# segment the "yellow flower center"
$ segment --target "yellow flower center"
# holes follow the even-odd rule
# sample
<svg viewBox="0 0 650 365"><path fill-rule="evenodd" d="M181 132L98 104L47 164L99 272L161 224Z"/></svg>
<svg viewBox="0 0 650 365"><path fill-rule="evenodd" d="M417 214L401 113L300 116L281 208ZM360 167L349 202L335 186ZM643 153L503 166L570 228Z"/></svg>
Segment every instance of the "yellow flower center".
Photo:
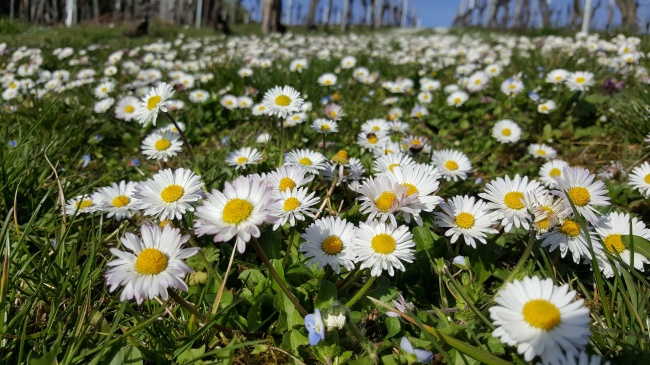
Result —
<svg viewBox="0 0 650 365"><path fill-rule="evenodd" d="M569 198L573 201L575 205L582 207L586 205L590 202L591 197L589 192L586 188L580 187L574 187L569 190L568 193Z"/></svg>
<svg viewBox="0 0 650 365"><path fill-rule="evenodd" d="M160 103L161 99L161 97L157 95L156 95L149 98L147 104L147 109L151 111L153 109Z"/></svg>
<svg viewBox="0 0 650 365"><path fill-rule="evenodd" d="M332 161L338 164L348 164L349 162L349 157L348 153L344 150L340 150L332 157Z"/></svg>
<svg viewBox="0 0 650 365"><path fill-rule="evenodd" d="M322 124L320 127L321 130L324 131L329 131L331 129L329 125L327 124Z"/></svg>
<svg viewBox="0 0 650 365"><path fill-rule="evenodd" d="M231 225L236 225L247 219L250 215L254 207L250 202L244 199L235 198L228 201L224 207L223 214L223 221Z"/></svg>
<svg viewBox="0 0 650 365"><path fill-rule="evenodd" d="M614 253L614 251L618 252L619 253L623 252L626 248L625 244L623 243L621 238L621 234L610 234L603 240L605 245L605 246L610 253Z"/></svg>
<svg viewBox="0 0 650 365"><path fill-rule="evenodd" d="M408 189L407 190L406 196L411 196L412 194L419 193L418 189L412 184L408 183L402 183L401 185Z"/></svg>
<svg viewBox="0 0 650 365"><path fill-rule="evenodd" d="M559 325L561 321L561 315L559 309L552 303L543 299L536 299L528 302L523 306L522 313L525 321L532 326L538 328L548 331Z"/></svg>
<svg viewBox="0 0 650 365"><path fill-rule="evenodd" d="M280 191L284 192L288 187L291 191L292 190L296 187L296 183L291 179L287 177L285 177L280 180L279 187Z"/></svg>
<svg viewBox="0 0 650 365"><path fill-rule="evenodd" d="M514 84L510 84L509 87L509 89L513 90L514 88L515 90L516 85Z"/></svg>
<svg viewBox="0 0 650 365"><path fill-rule="evenodd" d="M335 111L330 111L329 113L330 117L334 118L335 116L336 118L337 114Z"/></svg>
<svg viewBox="0 0 650 365"><path fill-rule="evenodd" d="M75 209L81 210L92 207L93 205L92 200L83 200L79 202L76 202L75 205Z"/></svg>
<svg viewBox="0 0 650 365"><path fill-rule="evenodd" d="M387 213L392 206L395 200L396 200L396 196L393 192L389 191L384 191L375 201L375 203L377 207L381 212L386 213Z"/></svg>
<svg viewBox="0 0 650 365"><path fill-rule="evenodd" d="M155 144L155 149L159 151L163 151L169 148L171 144L172 143L168 140L164 139L159 139Z"/></svg>
<svg viewBox="0 0 650 365"><path fill-rule="evenodd" d="M583 77L577 77L575 80L575 82L581 84L579 83L583 83L587 80Z"/></svg>
<svg viewBox="0 0 650 365"><path fill-rule="evenodd" d="M535 222L535 224L539 229L544 230L548 230L550 222L550 218L553 213L552 209L547 206L543 206L539 208L545 212L546 212L545 218L539 221Z"/></svg>
<svg viewBox="0 0 650 365"><path fill-rule="evenodd" d="M393 154L394 152L391 150L390 149L386 149L384 152L385 155Z"/></svg>
<svg viewBox="0 0 650 365"><path fill-rule="evenodd" d="M175 202L180 199L183 195L184 194L184 190L181 186L174 184L166 187L161 193L161 197L164 202L169 203Z"/></svg>
<svg viewBox="0 0 650 365"><path fill-rule="evenodd" d="M331 80L326 80L325 79L324 84L328 86L331 85Z"/></svg>
<svg viewBox="0 0 650 365"><path fill-rule="evenodd" d="M394 163L390 165L389 164L388 170L389 168L389 171L393 172L393 169L396 167L400 166L400 164Z"/></svg>
<svg viewBox="0 0 650 365"><path fill-rule="evenodd" d="M455 98L453 99L455 100L453 100L455 104L460 104L462 100L461 98L457 97Z"/></svg>
<svg viewBox="0 0 650 365"><path fill-rule="evenodd" d="M549 173L550 177L555 178L561 176L562 171L558 168L552 168Z"/></svg>
<svg viewBox="0 0 650 365"><path fill-rule="evenodd" d="M129 114L133 113L135 110L135 108L131 105L127 105L124 109L125 112Z"/></svg>
<svg viewBox="0 0 650 365"><path fill-rule="evenodd" d="M374 126L373 125L372 130L376 132L376 131L380 131L380 127L378 126Z"/></svg>
<svg viewBox="0 0 650 365"><path fill-rule="evenodd" d="M422 117L422 113L423 112L419 111L416 113L416 117L421 118Z"/></svg>
<svg viewBox="0 0 650 365"><path fill-rule="evenodd" d="M545 105L543 105L540 107L542 111L547 111L548 109L549 108Z"/></svg>
<svg viewBox="0 0 650 365"><path fill-rule="evenodd" d="M368 138L368 142L371 144L376 144L378 140L379 139L375 136L372 136Z"/></svg>
<svg viewBox="0 0 650 365"><path fill-rule="evenodd" d="M106 92L107 90L107 88L106 87L102 87L101 90L102 92Z"/></svg>
<svg viewBox="0 0 650 365"><path fill-rule="evenodd" d="M474 85L480 85L481 84L481 80L480 79L476 79L474 83L476 84Z"/></svg>
<svg viewBox="0 0 650 365"><path fill-rule="evenodd" d="M413 146L414 145L417 146L421 145L421 141L419 139L415 139L411 142Z"/></svg>
<svg viewBox="0 0 650 365"><path fill-rule="evenodd" d="M227 106L231 106L233 105L233 101L231 100L227 100L226 103Z"/></svg>
<svg viewBox="0 0 650 365"><path fill-rule="evenodd" d="M168 225L171 225L169 226L173 227L173 224L171 220L169 219L164 219L159 223L159 227L162 228L163 228Z"/></svg>
<svg viewBox="0 0 650 365"><path fill-rule="evenodd" d="M279 95L281 96L276 97L275 102L277 105L285 107L290 105L291 101L291 100L288 96L284 95Z"/></svg>
<svg viewBox="0 0 650 365"><path fill-rule="evenodd" d="M564 221L560 230L562 233L570 237L575 237L579 235L580 233L580 227L577 222L572 220L566 219Z"/></svg>
<svg viewBox="0 0 650 365"><path fill-rule="evenodd" d="M237 164L241 165L247 163L249 161L247 157L239 157L237 160Z"/></svg>
<svg viewBox="0 0 650 365"><path fill-rule="evenodd" d="M343 243L338 236L332 235L333 236L328 236L322 243L321 247L323 251L324 252L329 255L336 255L342 251L343 247Z"/></svg>
<svg viewBox="0 0 650 365"><path fill-rule="evenodd" d="M524 200L524 194L520 192L510 192L504 195L504 202L508 208L512 209L517 210L523 209L524 207L523 198Z"/></svg>
<svg viewBox="0 0 650 365"><path fill-rule="evenodd" d="M644 178L644 182L650 184L650 174L647 174Z"/></svg>
<svg viewBox="0 0 650 365"><path fill-rule="evenodd" d="M307 166L312 165L312 162L309 158L305 157L304 157L299 160L300 165L301 164Z"/></svg>
<svg viewBox="0 0 650 365"><path fill-rule="evenodd" d="M510 136L512 133L510 129L508 128L504 128L502 131L502 135L506 136Z"/></svg>
<svg viewBox="0 0 650 365"><path fill-rule="evenodd" d="M475 223L475 219L473 215L470 213L464 212L460 212L457 216L455 220L456 225L460 228L464 229L468 229L473 227Z"/></svg>
<svg viewBox="0 0 650 365"><path fill-rule="evenodd" d="M393 253L396 247L396 242L394 238L389 234L381 233L383 234L376 234L371 241L371 245L373 249L376 253L383 254L389 254Z"/></svg>
<svg viewBox="0 0 650 365"><path fill-rule="evenodd" d="M298 199L294 197L289 197L285 202L283 207L285 211L292 211L299 207L300 205L300 203Z"/></svg>
<svg viewBox="0 0 650 365"><path fill-rule="evenodd" d="M559 75L555 77L556 82L557 81L561 81L562 80L562 76L559 76Z"/></svg>
<svg viewBox="0 0 650 365"><path fill-rule="evenodd" d="M156 275L160 273L166 269L168 265L168 260L165 254L157 249L153 248L147 248L139 253L136 261L135 266L137 272L143 275Z"/></svg>
<svg viewBox="0 0 650 365"><path fill-rule="evenodd" d="M542 149L538 149L536 152L537 154L541 156L545 156L546 155L546 151Z"/></svg>
<svg viewBox="0 0 650 365"><path fill-rule="evenodd" d="M452 160L447 160L449 161L446 161L444 166L445 166L446 169L453 171L457 170L459 167L458 163Z"/></svg>
<svg viewBox="0 0 650 365"><path fill-rule="evenodd" d="M116 197L112 200L112 205L115 207L123 207L129 204L130 200L129 196L121 195Z"/></svg>

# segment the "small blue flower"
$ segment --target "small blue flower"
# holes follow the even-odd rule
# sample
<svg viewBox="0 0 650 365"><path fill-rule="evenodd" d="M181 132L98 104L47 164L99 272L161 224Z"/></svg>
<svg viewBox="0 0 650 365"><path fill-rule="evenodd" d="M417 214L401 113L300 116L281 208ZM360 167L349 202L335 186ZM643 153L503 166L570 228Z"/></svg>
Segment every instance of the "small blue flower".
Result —
<svg viewBox="0 0 650 365"><path fill-rule="evenodd" d="M82 158L82 168L85 168L89 163L91 159L91 158L90 154L84 154Z"/></svg>
<svg viewBox="0 0 650 365"><path fill-rule="evenodd" d="M98 142L102 140L103 138L100 134L96 134L95 137Z"/></svg>
<svg viewBox="0 0 650 365"><path fill-rule="evenodd" d="M403 337L400 343L400 346L403 351L410 355L415 355L418 362L429 363L433 358L432 352L420 349L414 349L407 337Z"/></svg>
<svg viewBox="0 0 650 365"><path fill-rule="evenodd" d="M536 93L534 91L530 91L528 94L529 98L533 101L536 102L540 100L540 96Z"/></svg>
<svg viewBox="0 0 650 365"><path fill-rule="evenodd" d="M136 158L137 159L132 159L134 160L129 161L128 166L131 167L136 167L140 165L140 160Z"/></svg>
<svg viewBox="0 0 650 365"><path fill-rule="evenodd" d="M369 102L370 99L369 98L364 96L363 99L364 102Z"/></svg>
<svg viewBox="0 0 650 365"><path fill-rule="evenodd" d="M545 67L543 66L537 66L537 70L540 71L540 72L545 70Z"/></svg>
<svg viewBox="0 0 650 365"><path fill-rule="evenodd" d="M317 345L319 342L325 338L325 326L320 313L319 309L315 309L314 314L308 314L304 319L304 323L306 328L308 332L308 337L310 345L313 346Z"/></svg>
<svg viewBox="0 0 650 365"><path fill-rule="evenodd" d="M11 140L8 142L8 146L12 148L16 148L17 146L17 141L15 140Z"/></svg>
<svg viewBox="0 0 650 365"><path fill-rule="evenodd" d="M375 90L370 90L372 91L369 91L368 95L370 96L374 96L375 94Z"/></svg>
<svg viewBox="0 0 650 365"><path fill-rule="evenodd" d="M225 146L229 144L230 140L230 136L226 136L221 139L221 144Z"/></svg>
<svg viewBox="0 0 650 365"><path fill-rule="evenodd" d="M327 97L322 97L320 103L321 101L321 105L325 105L329 103L329 98Z"/></svg>
<svg viewBox="0 0 650 365"><path fill-rule="evenodd" d="M475 184L480 184L484 181L483 180L481 177L478 177L477 179L476 177Z"/></svg>

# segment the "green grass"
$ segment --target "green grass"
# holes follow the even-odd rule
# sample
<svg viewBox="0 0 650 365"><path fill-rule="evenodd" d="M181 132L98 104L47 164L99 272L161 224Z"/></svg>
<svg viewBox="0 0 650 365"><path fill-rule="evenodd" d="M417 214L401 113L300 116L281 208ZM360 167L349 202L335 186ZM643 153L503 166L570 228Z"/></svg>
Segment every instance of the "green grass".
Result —
<svg viewBox="0 0 650 365"><path fill-rule="evenodd" d="M241 96L249 85L261 94L275 85L292 85L315 104L310 119L321 117L320 100L333 94L315 82L322 73L334 70L341 61L310 59L310 67L301 74L286 72L290 59L275 61L283 68L256 69L253 78L243 80L235 73L245 63L235 59L206 69L216 77L206 87L213 95L204 105L194 105L179 91L187 107L172 114L186 124L196 163L185 152L166 163L146 160L140 152L141 141L153 128L116 120L111 114L94 114L93 84L40 99L24 98L14 113L0 115L0 265L0 363L15 364L236 364L300 363L334 362L364 365L377 360L389 365L406 360L394 352L402 336L408 336L416 347L433 351L449 362L474 364L478 358L487 363L524 363L520 355L491 336L488 308L505 281L530 275L548 277L577 291L592 313L592 335L588 349L618 364L633 364L650 353L648 274L624 266L612 280L536 244L525 254L525 243L532 235L524 229L489 236L489 243L474 249L461 243L450 245L441 228L432 224L433 214L424 214L425 226L410 225L416 245L415 261L393 277L384 275L369 284L367 271L341 275L307 266L297 250L299 236L286 226L276 231L264 224L259 242L282 279L307 312L329 307L336 301L349 304L351 328L329 333L325 344L309 347L301 315L269 275L269 271L251 247L236 256L217 313L202 323L200 317L209 312L226 273L233 242L214 244L210 237L192 237L188 245L201 247L200 253L187 262L197 272L187 278L189 291L170 301L119 302L119 292L109 294L103 275L113 257L108 248L121 248L120 238L150 219L143 216L120 222L98 215L61 216L61 205L70 198L122 180L143 181L162 168L188 167L200 174L208 190L219 189L241 173L225 165L225 154L237 148L251 145L262 130L274 135L270 144L257 145L265 159L245 172L263 173L274 169L281 153L277 143L279 132L273 119L253 117L242 110L229 111L219 106L219 89ZM532 50L530 58L515 56L501 78L523 71L527 90L540 86L540 94L553 94L537 77L537 67L592 70L598 83L586 96L567 92L555 94L559 112L543 117L525 95L510 100L500 93L497 82L482 93L496 100L484 104L475 96L461 109L447 107L442 92L436 93L428 116L411 122L411 133L428 136L434 149L459 148L471 158L475 172L466 182L441 182L441 197L482 192L487 181L506 175L537 176L541 162L526 154L526 144L549 141L566 161L595 171L615 159L628 169L647 158L643 139L650 131L644 106L650 101L646 86L631 76L614 75L582 52L571 58ZM69 45L77 49L93 44L107 46L90 54L91 67L101 71L107 55L118 49L138 47L161 39L172 41L181 31L187 38L207 36L214 45L224 42L209 29L187 30L153 25L151 36L137 39L122 38L123 27L43 28L0 22L0 40L11 47L41 47L46 68L72 68L52 57L52 49ZM326 138L335 145L322 150L328 158L343 148L370 168L373 159L354 143L361 124L367 119L385 117L392 106L381 105L389 93L377 85L364 85L352 80L346 70L340 73L338 95L347 116L340 124L340 133ZM649 203L622 179L607 181L613 205L602 210L632 211L650 223ZM414 63L399 65L361 51L358 63L380 73L380 80L419 79L418 71L432 73ZM343 185L332 190L332 208L354 224L365 220L352 193ZM523 127L522 144L501 146L490 136L493 123L508 117ZM306 123L286 131L285 150L316 147L321 140ZM419 309L404 320L389 318L366 295L389 305L401 293ZM609 76L626 80L626 88L614 97L603 94L599 86ZM331 183L317 177L309 188L324 199ZM409 92L395 104L408 113L416 103L415 93ZM455 79L454 66L432 74L445 85ZM470 269L461 270L448 265L457 254L468 257ZM193 214L173 224L191 234ZM234 29L241 34L253 34L253 28ZM302 233L308 224L300 223L294 232ZM90 154L90 163L83 168L82 157ZM134 158L140 158L140 167L129 166ZM0 67L6 67L7 56L1 56ZM189 302L200 316L187 309ZM648 52L646 39L640 47ZM427 162L423 153L415 158ZM15 149L6 142L16 140Z"/></svg>

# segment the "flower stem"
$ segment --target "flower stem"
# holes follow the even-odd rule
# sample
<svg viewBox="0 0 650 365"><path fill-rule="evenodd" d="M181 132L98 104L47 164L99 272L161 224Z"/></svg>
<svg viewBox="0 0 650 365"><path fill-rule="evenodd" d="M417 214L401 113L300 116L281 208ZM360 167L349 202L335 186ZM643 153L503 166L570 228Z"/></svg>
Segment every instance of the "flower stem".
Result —
<svg viewBox="0 0 650 365"><path fill-rule="evenodd" d="M283 292L294 305L296 309L304 318L308 313L300 303L291 292L290 292L277 272L273 267L270 261L266 255L258 241L255 237L251 237L251 244L254 249L269 271L269 272Z"/></svg>
<svg viewBox="0 0 650 365"><path fill-rule="evenodd" d="M280 153L278 166L282 166L283 162L284 154L284 121L280 121Z"/></svg>
<svg viewBox="0 0 650 365"><path fill-rule="evenodd" d="M536 231L533 229L530 230L529 238L526 249L514 269L508 277L503 284L504 285L514 280L525 264L532 251L533 250L536 236Z"/></svg>
<svg viewBox="0 0 650 365"><path fill-rule="evenodd" d="M346 303L346 307L350 308L360 299L364 296L367 291L377 278L376 276L372 276L357 293L352 299Z"/></svg>
<svg viewBox="0 0 650 365"><path fill-rule="evenodd" d="M234 260L234 256L236 251L236 247L233 247L230 259L228 265L218 292L210 312L213 315L217 313L219 304L222 297L223 291L225 287L229 273L231 269L232 264Z"/></svg>
<svg viewBox="0 0 650 365"><path fill-rule="evenodd" d="M173 117L168 112L164 112L164 113L173 124L180 135L185 145L187 146L190 157L194 165L196 165L196 159L193 153L192 148L183 131Z"/></svg>
<svg viewBox="0 0 650 365"><path fill-rule="evenodd" d="M288 238L288 244L286 252L285 250L285 255L283 259L282 265L283 269L285 269L292 251L295 232L296 231L294 226L290 227L290 232Z"/></svg>

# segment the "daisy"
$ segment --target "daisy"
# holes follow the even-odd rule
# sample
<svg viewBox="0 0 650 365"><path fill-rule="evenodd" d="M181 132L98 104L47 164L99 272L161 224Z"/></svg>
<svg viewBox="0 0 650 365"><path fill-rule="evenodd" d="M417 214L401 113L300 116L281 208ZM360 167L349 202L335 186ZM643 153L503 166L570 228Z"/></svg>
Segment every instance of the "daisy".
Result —
<svg viewBox="0 0 650 365"><path fill-rule="evenodd" d="M629 236L631 232L634 237L638 237L647 241L650 240L650 231L643 222L625 213L612 212L600 219L595 229L602 242L597 243L594 247L600 270L609 278L614 276L614 272L610 262L604 252L607 251L610 255L619 256L628 266L634 261L634 266L638 271L644 272L644 265L650 263L650 260L640 253L631 251L620 237L625 236ZM616 266L619 271L621 270L620 265L615 261Z"/></svg>
<svg viewBox="0 0 650 365"><path fill-rule="evenodd" d="M123 251L111 247L110 252L118 258L107 264L110 268L105 274L109 292L113 292L119 285L124 287L120 296L121 301L135 299L138 304L142 303L144 299L153 299L159 296L164 300L168 300L168 288L176 288L187 292L188 288L184 280L185 274L194 272L183 260L196 254L201 248L181 248L189 239L189 235L181 235L179 230L168 225L163 228L153 225L146 224L141 227L141 238L131 233L126 233L121 242L129 252Z"/></svg>
<svg viewBox="0 0 650 365"><path fill-rule="evenodd" d="M196 103L202 103L206 101L210 96L210 94L208 91L199 89L200 90L194 90L190 91L188 97L191 102Z"/></svg>
<svg viewBox="0 0 650 365"><path fill-rule="evenodd" d="M276 115L280 118L285 118L289 115L301 111L301 106L304 101L301 97L299 92L289 86L280 87L276 86L265 93L262 103L267 109L267 115Z"/></svg>
<svg viewBox="0 0 650 365"><path fill-rule="evenodd" d="M248 165L252 165L257 164L261 161L262 157L256 148L244 147L243 148L230 152L226 157L226 163L230 166L234 166L236 170L241 169L246 169Z"/></svg>
<svg viewBox="0 0 650 365"><path fill-rule="evenodd" d="M103 99L107 97L109 93L110 93L114 90L115 86L114 82L108 81L107 82L103 82L98 85L94 90L94 94L97 99Z"/></svg>
<svg viewBox="0 0 650 365"><path fill-rule="evenodd" d="M429 142L428 138L420 136L409 135L405 137L401 140L402 147L404 150L408 150L414 154L421 152L424 148L424 150L430 149Z"/></svg>
<svg viewBox="0 0 650 365"><path fill-rule="evenodd" d="M548 114L552 111L556 109L556 105L554 101L552 100L547 100L547 101L543 103L538 105L538 112L542 114Z"/></svg>
<svg viewBox="0 0 650 365"><path fill-rule="evenodd" d="M169 105L169 99L173 96L174 92L172 86L161 81L155 88L151 88L149 92L141 101L137 106L134 116L142 126L146 126L151 122L155 127L158 114L161 112L166 112Z"/></svg>
<svg viewBox="0 0 650 365"><path fill-rule="evenodd" d="M302 72L303 70L308 68L308 63L307 59L302 58L304 59L299 59L293 60L290 64L290 71L295 72Z"/></svg>
<svg viewBox="0 0 650 365"><path fill-rule="evenodd" d="M115 217L116 220L128 219L134 215L139 213L139 202L133 196L137 184L134 182L126 182L123 180L118 184L112 182L111 186L100 188L98 193L102 201L101 209L108 213L107 218Z"/></svg>
<svg viewBox="0 0 650 365"><path fill-rule="evenodd" d="M647 198L650 197L650 162L645 162L640 166L638 166L633 169L629 177L629 181L628 183L634 190L638 190L640 194Z"/></svg>
<svg viewBox="0 0 650 365"><path fill-rule="evenodd" d="M335 120L337 121L342 119L342 117L346 115L345 114L342 107L340 105L333 103L329 103L325 106L324 110L325 116L330 119Z"/></svg>
<svg viewBox="0 0 650 365"><path fill-rule="evenodd" d="M525 194L524 201L527 209L533 218L533 228L540 234L547 232L559 224L567 217L571 215L571 211L566 206L561 199L552 194L550 191L543 189L536 189Z"/></svg>
<svg viewBox="0 0 650 365"><path fill-rule="evenodd" d="M488 201L488 208L494 211L496 219L500 219L506 233L510 231L513 226L517 228L521 227L528 230L531 218L527 211L524 202L524 197L526 193L538 189L540 185L537 181L533 180L529 181L527 176L521 177L518 173L512 180L508 175L504 178L498 178L487 184L485 188L486 192L478 195Z"/></svg>
<svg viewBox="0 0 650 365"><path fill-rule="evenodd" d="M221 98L220 103L223 107L229 110L233 110L238 107L238 102L237 97L234 96L229 94L226 94Z"/></svg>
<svg viewBox="0 0 650 365"><path fill-rule="evenodd" d="M357 59L355 57L351 56L345 56L341 61L341 68L345 69L349 69L353 68L356 64L357 63Z"/></svg>
<svg viewBox="0 0 650 365"><path fill-rule="evenodd" d="M357 235L353 241L354 250L357 254L357 262L361 263L360 269L371 268L371 275L377 277L381 275L383 271L387 271L390 276L394 275L395 270L405 271L404 261L410 263L414 261L415 244L413 237L407 226L392 226L374 221L367 223L362 222L357 230Z"/></svg>
<svg viewBox="0 0 650 365"><path fill-rule="evenodd" d="M252 108L252 114L255 116L266 115L267 107L264 105L260 103L261 104L255 104Z"/></svg>
<svg viewBox="0 0 650 365"><path fill-rule="evenodd" d="M364 214L369 214L367 220L370 221L377 217L382 223L389 219L394 227L398 225L395 216L401 212L408 213L416 217L416 223L419 219L419 214L424 205L419 202L417 195L407 196L408 188L392 181L387 176L381 175L374 179L371 177L365 180L359 190L362 195L359 199L362 202L360 211ZM405 219L409 220L405 214Z"/></svg>
<svg viewBox="0 0 650 365"><path fill-rule="evenodd" d="M240 68L237 72L238 76L243 77L241 78L249 77L253 75L253 71L251 68L245 67L244 68Z"/></svg>
<svg viewBox="0 0 650 365"><path fill-rule="evenodd" d="M361 131L365 133L383 133L385 134L390 132L390 126L388 122L384 119L371 119L364 122L361 126Z"/></svg>
<svg viewBox="0 0 650 365"><path fill-rule="evenodd" d="M345 157L345 163L340 162L327 164L326 168L323 172L323 176L325 179L330 181L334 179L334 176L337 176L337 185L343 182L349 182L362 179L366 171L365 168L359 159L354 157ZM339 160L336 156L331 160ZM338 152L337 155L339 155L341 151Z"/></svg>
<svg viewBox="0 0 650 365"><path fill-rule="evenodd" d="M61 211L68 216L76 215L80 214L93 213L101 210L102 202L102 197L98 194L94 193L94 194L79 195L75 197L70 199L66 202L65 209Z"/></svg>
<svg viewBox="0 0 650 365"><path fill-rule="evenodd" d="M492 135L498 142L503 143L515 143L520 140L522 131L520 127L514 122L511 120L505 119L497 122L494 126L492 130Z"/></svg>
<svg viewBox="0 0 650 365"><path fill-rule="evenodd" d="M502 71L502 67L498 64L493 64L488 66L487 66L484 71L484 72L488 74L489 77L494 77L500 75Z"/></svg>
<svg viewBox="0 0 650 365"><path fill-rule="evenodd" d="M114 98L106 98L95 103L94 108L93 107L94 112L100 114L105 113L111 108L114 103Z"/></svg>
<svg viewBox="0 0 650 365"><path fill-rule="evenodd" d="M253 176L242 176L231 182L225 182L223 192L215 189L208 193L201 206L197 207L195 225L195 232L198 236L209 235L214 235L213 242L227 242L236 236L236 245L238 253L244 253L248 241L253 237L258 238L261 233L258 227L265 222L275 223L275 219L271 215L268 209L273 201L272 187Z"/></svg>
<svg viewBox="0 0 650 365"><path fill-rule="evenodd" d="M562 176L557 178L557 186L553 193L563 198L568 206L570 206L568 199L572 201L578 211L586 220L592 224L596 224L598 220L597 214L601 214L594 208L597 206L605 206L609 205L609 198L607 195L608 191L602 181L598 180L594 182L595 175L591 174L589 170L577 167L565 167Z"/></svg>
<svg viewBox="0 0 650 365"><path fill-rule="evenodd" d="M488 86L489 78L488 74L482 71L478 71L471 75L468 80L467 85L467 90L471 92L477 92L483 90Z"/></svg>
<svg viewBox="0 0 650 365"><path fill-rule="evenodd" d="M307 149L300 149L287 152L284 159L284 165L290 166L294 165L303 167L308 170L309 173L314 174L319 174L319 171L324 170L326 166L327 159L321 153Z"/></svg>
<svg viewBox="0 0 650 365"><path fill-rule="evenodd" d="M422 104L427 104L431 103L432 99L432 95L430 92L426 91L421 91L417 96L418 102Z"/></svg>
<svg viewBox="0 0 650 365"><path fill-rule="evenodd" d="M326 86L332 86L336 84L337 82L337 76L332 73L325 73L319 77L317 81L319 85Z"/></svg>
<svg viewBox="0 0 650 365"><path fill-rule="evenodd" d="M161 131L154 131L154 132L145 138L142 144L142 153L148 157L148 159L162 160L166 163L169 158L174 156L182 151L182 141L179 134L169 130Z"/></svg>
<svg viewBox="0 0 650 365"><path fill-rule="evenodd" d="M414 118L421 118L430 114L427 108L423 106L419 105L416 105L412 110L410 115Z"/></svg>
<svg viewBox="0 0 650 365"><path fill-rule="evenodd" d="M290 127L293 126L300 124L307 119L307 114L303 112L299 112L288 116L284 121L285 125Z"/></svg>
<svg viewBox="0 0 650 365"><path fill-rule="evenodd" d="M548 73L545 80L547 83L556 84L562 84L568 78L569 74L569 72L565 70L561 69L557 69Z"/></svg>
<svg viewBox="0 0 650 365"><path fill-rule="evenodd" d="M275 193L275 200L269 209L271 214L278 219L274 225L272 230L277 230L277 228L289 222L292 227L296 225L296 220L304 221L306 216L314 218L319 209L310 208L320 202L319 197L314 197L315 191L308 195L308 188L298 188L292 189L288 188L284 191Z"/></svg>
<svg viewBox="0 0 650 365"><path fill-rule="evenodd" d="M203 195L203 183L198 176L191 171L183 168L179 168L174 171L170 169L163 170L154 175L152 178L140 183L135 189L134 198L140 199L140 208L144 210L144 214L152 216L161 219L181 219L185 213L195 211L193 206Z"/></svg>
<svg viewBox="0 0 650 365"><path fill-rule="evenodd" d="M511 97L517 95L523 91L524 87L523 83L519 79L515 77L511 77L502 82L500 88L503 93Z"/></svg>
<svg viewBox="0 0 650 365"><path fill-rule="evenodd" d="M375 174L379 174L384 173L388 171L392 172L395 167L401 167L405 169L409 169L415 165L415 161L408 155L398 152L389 154L385 154L374 161L373 168Z"/></svg>
<svg viewBox="0 0 650 365"><path fill-rule="evenodd" d="M556 158L557 154L556 150L549 146L545 144L532 144L528 146L528 152L533 156L539 158L548 159L546 160Z"/></svg>
<svg viewBox="0 0 650 365"><path fill-rule="evenodd" d="M433 211L437 205L444 200L440 197L434 194L438 191L439 185L437 178L438 176L426 168L415 164L414 166L396 167L384 174L392 181L401 185L407 189L406 197L416 194L419 202L423 204L422 210L428 212ZM406 211L404 214L407 215Z"/></svg>
<svg viewBox="0 0 650 365"><path fill-rule="evenodd" d="M377 148L373 149L373 154L374 152L375 159L378 159L385 155L389 155L399 153L397 154L402 154L401 148L399 143L390 141L392 142L388 142Z"/></svg>
<svg viewBox="0 0 650 365"><path fill-rule="evenodd" d="M458 179L465 180L472 169L470 161L466 155L459 151L447 149L445 150L434 151L432 155L432 163L440 172L447 181L458 181Z"/></svg>
<svg viewBox="0 0 650 365"><path fill-rule="evenodd" d="M404 133L408 132L409 128L408 124L399 120L396 120L388 122L389 130L392 133Z"/></svg>
<svg viewBox="0 0 650 365"><path fill-rule="evenodd" d="M562 176L563 169L570 165L565 161L557 159L548 161L542 165L539 172L539 176L541 181L545 186L549 188L553 188L557 186L557 178Z"/></svg>
<svg viewBox="0 0 650 365"><path fill-rule="evenodd" d="M497 222L493 213L489 211L486 202L480 199L476 200L475 197L465 196L454 196L446 203L441 203L440 206L443 212L435 212L436 220L434 223L443 228L448 228L444 236L451 236L451 243L455 243L459 237L463 237L466 244L476 248L476 240L487 245L486 234L496 234L498 231L490 227Z"/></svg>
<svg viewBox="0 0 650 365"><path fill-rule="evenodd" d="M447 98L447 105L449 106L461 107L469 98L468 94L462 91L453 91Z"/></svg>
<svg viewBox="0 0 650 365"><path fill-rule="evenodd" d="M239 108L245 109L250 108L252 107L254 103L252 99L250 97L246 96L240 96L237 100L237 104Z"/></svg>
<svg viewBox="0 0 650 365"><path fill-rule="evenodd" d="M542 234L539 238L542 242L541 247L549 246L549 251L552 252L559 247L562 259L570 250L574 262L579 263L581 258L585 257L589 258L591 257L586 236L575 218L568 218L563 220L561 224L557 225L554 229ZM590 225L587 225L588 233L590 237L594 237L595 233L591 229Z"/></svg>
<svg viewBox="0 0 650 365"><path fill-rule="evenodd" d="M404 113L402 109L398 107L393 107L395 108L391 108L388 113L388 120L398 120L403 117Z"/></svg>
<svg viewBox="0 0 650 365"><path fill-rule="evenodd" d="M351 271L354 267L354 263L357 257L354 250L353 241L356 235L356 229L354 225L346 220L339 217L328 216L317 220L310 224L301 236L306 241L301 244L299 251L309 260L305 265L309 266L317 264L319 269L329 265L335 273L339 274L341 266Z"/></svg>
<svg viewBox="0 0 650 365"><path fill-rule="evenodd" d="M382 146L390 141L390 139L387 134L381 133L368 133L360 132L357 136L357 143L363 148L371 151Z"/></svg>
<svg viewBox="0 0 650 365"><path fill-rule="evenodd" d="M551 278L541 280L537 277L526 277L522 281L516 280L501 290L495 299L496 305L489 309L491 318L496 328L491 334L510 346L517 346L517 353L524 355L524 360L528 362L532 361L534 357L539 356L544 364L553 363L559 363L559 359L564 356L562 351L570 354L582 351L588 343L590 335L589 326L591 322L589 311L585 306L583 299L575 300L576 292L568 290L568 284L560 287L555 286Z"/></svg>
<svg viewBox="0 0 650 365"><path fill-rule="evenodd" d="M585 71L579 71L569 74L565 82L568 88L572 91L586 91L595 84L594 75L593 73Z"/></svg>
<svg viewBox="0 0 650 365"><path fill-rule="evenodd" d="M131 96L127 96L120 99L117 103L115 107L115 114L116 118L122 120L126 121L130 121L135 118L135 111L137 107L139 100L135 97Z"/></svg>
<svg viewBox="0 0 650 365"><path fill-rule="evenodd" d="M334 133L338 132L338 123L333 120L324 119L320 118L313 121L311 125L311 129L319 133L327 134L328 133Z"/></svg>
<svg viewBox="0 0 650 365"><path fill-rule="evenodd" d="M605 361L599 356L595 354L590 355L584 351L578 354L570 352L566 354L566 357L561 359L560 363L563 365L611 365L610 361ZM540 362L536 365L542 365Z"/></svg>
<svg viewBox="0 0 650 365"><path fill-rule="evenodd" d="M296 188L304 186L310 183L314 178L312 175L306 176L309 172L306 168L301 165L286 165L278 168L274 171L265 176L265 181L272 186L277 193L283 192L287 189L293 190Z"/></svg>

